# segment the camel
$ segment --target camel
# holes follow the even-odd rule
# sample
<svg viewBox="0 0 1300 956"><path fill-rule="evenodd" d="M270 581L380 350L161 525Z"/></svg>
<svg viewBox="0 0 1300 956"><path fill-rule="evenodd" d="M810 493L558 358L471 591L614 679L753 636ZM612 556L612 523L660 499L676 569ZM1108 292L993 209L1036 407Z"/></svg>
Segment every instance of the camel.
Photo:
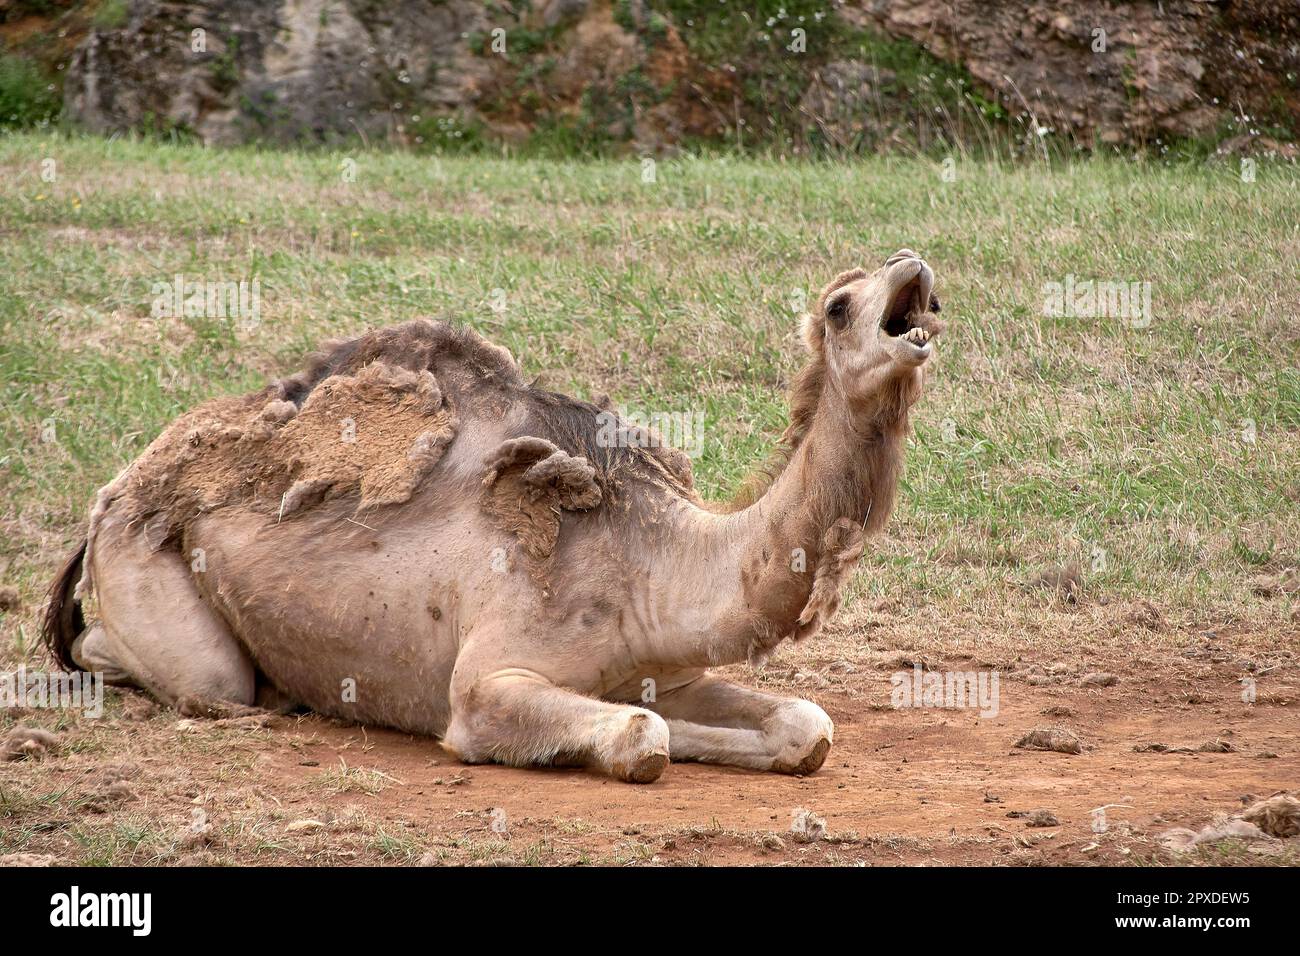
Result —
<svg viewBox="0 0 1300 956"><path fill-rule="evenodd" d="M706 503L694 488L689 458L600 404L583 402L526 384L512 355L466 327L421 319L328 345L300 372L247 395L215 399L182 416L95 497L85 540L52 584L42 634L58 662L141 688L187 714L222 714L288 702L326 715L433 737L464 763L581 766L636 784L655 781L672 758L792 774L813 774L833 744L833 721L812 701L768 694L722 679L710 669L735 662L762 663L782 641L810 639L832 618L867 537L883 528L894 504L909 421L940 328L931 268L911 250L900 250L872 273L858 267L837 275L801 323L808 359L792 386L790 421L776 455L728 505ZM99 619L87 626L82 603L94 595Z"/></svg>

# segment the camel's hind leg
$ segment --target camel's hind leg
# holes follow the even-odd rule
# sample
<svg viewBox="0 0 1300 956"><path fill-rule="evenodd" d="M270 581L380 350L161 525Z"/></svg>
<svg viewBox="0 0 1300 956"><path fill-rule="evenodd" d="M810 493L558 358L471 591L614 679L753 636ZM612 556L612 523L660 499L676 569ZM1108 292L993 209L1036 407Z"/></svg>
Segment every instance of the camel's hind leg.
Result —
<svg viewBox="0 0 1300 956"><path fill-rule="evenodd" d="M87 628L73 643L71 653L74 660L85 670L102 674L105 682L114 685L135 685L135 681L131 673L121 668L118 662L109 649L107 633L102 623L95 623Z"/></svg>
<svg viewBox="0 0 1300 956"><path fill-rule="evenodd" d="M148 690L164 702L199 712L221 703L247 707L255 702L255 669L247 653L231 634L224 620L202 600L188 566L178 553L150 549L142 533L110 520L102 527L93 558L93 576L103 626L90 627L73 648L78 662L84 667L106 671L106 678L129 676L130 681Z"/></svg>

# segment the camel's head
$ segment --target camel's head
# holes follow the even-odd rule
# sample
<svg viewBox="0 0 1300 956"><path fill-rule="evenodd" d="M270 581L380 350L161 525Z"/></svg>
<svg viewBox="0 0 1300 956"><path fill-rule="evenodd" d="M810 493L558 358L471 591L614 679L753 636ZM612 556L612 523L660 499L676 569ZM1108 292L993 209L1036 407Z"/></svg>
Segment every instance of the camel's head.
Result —
<svg viewBox="0 0 1300 956"><path fill-rule="evenodd" d="M907 405L918 395L923 366L932 356L934 338L940 331L938 299L932 293L934 278L931 268L915 253L905 248L890 256L883 266L870 273L859 267L840 274L823 290L815 312L807 317L804 334L810 348L824 358L827 380L854 405L868 404L884 396L905 395Z"/></svg>

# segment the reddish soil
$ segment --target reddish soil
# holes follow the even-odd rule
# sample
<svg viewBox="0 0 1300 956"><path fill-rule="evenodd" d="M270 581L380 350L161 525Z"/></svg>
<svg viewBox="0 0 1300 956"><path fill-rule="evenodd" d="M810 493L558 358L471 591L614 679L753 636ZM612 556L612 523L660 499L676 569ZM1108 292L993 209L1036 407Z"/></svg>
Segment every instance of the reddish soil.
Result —
<svg viewBox="0 0 1300 956"><path fill-rule="evenodd" d="M896 709L852 698L842 691L813 694L836 722L836 741L827 763L815 776L796 778L695 764L672 764L656 784L634 787L579 771L462 766L430 741L385 731L366 731L372 749L347 760L352 767L373 767L405 783L358 800L387 818L491 835L492 808L504 809L512 843L543 838L600 854L617 835L637 837L664 863L704 860L717 863L792 861L994 863L1006 861L1115 862L1156 855L1155 833L1173 826L1201 827L1217 812L1239 812L1247 795L1264 796L1300 783L1296 717L1289 706L1244 704L1239 685L1225 673L1218 694L1174 681L1102 688L1003 686L998 716L931 709ZM355 741L359 731L312 719L319 741L298 754L281 751L273 758L274 773L285 780L304 779L312 772L301 760L338 763L340 746ZM1079 755L1016 749L1013 742L1036 725L1076 729L1087 748ZM825 818L828 839L801 845L790 836L792 816L803 807ZM1134 747L1154 742L1189 748L1220 740L1233 749L1225 753L1135 752ZM1033 829L1010 813L1051 808L1061 825ZM555 819L587 821L595 833L555 836ZM784 851L765 850L752 834L780 834ZM1093 810L1109 804L1106 833L1093 832ZM1069 716L1044 716L1061 706Z"/></svg>
<svg viewBox="0 0 1300 956"><path fill-rule="evenodd" d="M80 719L60 729L62 747L42 760L0 764L0 852L45 854L56 862L233 863L853 864L1300 863L1300 839L1216 843L1180 856L1161 846L1159 836L1172 827L1198 828L1253 801L1300 784L1300 691L1288 638L1260 634L1214 643L1190 634L1073 649L1087 664L1059 648L1037 665L1020 659L1000 665L1000 711L983 719L972 710L893 709L889 673L909 667L916 652L874 652L835 641L791 651L759 674L736 667L735 678L816 699L836 721L836 741L824 768L806 779L696 764L672 764L654 785L628 785L582 771L461 765L431 740L310 716L187 721L132 692L122 692L101 720ZM1014 745L1031 728L1069 728L1084 742L1080 754L1024 750ZM939 646L924 662L937 670L971 670L986 665ZM816 839L802 842L791 826L801 809L825 819ZM1101 658L1119 681L1107 687L1081 683ZM1242 702L1242 668L1259 672L1256 702ZM1058 824L1032 827L1024 813L1050 810ZM191 834L192 818L202 812L211 832ZM1094 809L1107 806L1104 832L1094 832ZM48 724L36 711L23 722Z"/></svg>

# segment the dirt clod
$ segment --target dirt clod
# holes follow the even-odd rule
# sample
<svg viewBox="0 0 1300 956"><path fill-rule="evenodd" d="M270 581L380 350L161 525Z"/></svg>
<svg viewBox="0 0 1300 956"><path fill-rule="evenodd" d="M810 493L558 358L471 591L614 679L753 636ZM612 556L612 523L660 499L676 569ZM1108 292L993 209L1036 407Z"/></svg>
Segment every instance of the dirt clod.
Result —
<svg viewBox="0 0 1300 956"><path fill-rule="evenodd" d="M1300 570L1294 569L1289 569L1275 575L1265 576L1259 576L1251 580L1251 590L1254 595L1266 598L1285 597L1300 594Z"/></svg>
<svg viewBox="0 0 1300 956"><path fill-rule="evenodd" d="M1077 734L1063 728L1050 727L1048 728L1035 728L1020 738L1014 745L1019 749L1040 750L1071 754L1080 754L1084 748Z"/></svg>
<svg viewBox="0 0 1300 956"><path fill-rule="evenodd" d="M1257 826L1265 833L1277 838L1289 838L1300 834L1300 800L1288 793L1281 793L1256 803L1242 813L1242 819Z"/></svg>
<svg viewBox="0 0 1300 956"><path fill-rule="evenodd" d="M1130 606L1127 616L1127 622L1152 631L1159 631L1164 629L1165 621L1161 611L1148 600L1137 600Z"/></svg>
<svg viewBox="0 0 1300 956"><path fill-rule="evenodd" d="M129 781L138 776L138 768L132 764L115 764L104 768L87 796L86 805L87 810L94 813L106 813L120 805L138 799Z"/></svg>
<svg viewBox="0 0 1300 956"><path fill-rule="evenodd" d="M1082 572L1078 561L1073 561L1064 566L1045 569L1031 582L1032 586L1053 592L1067 604L1077 604L1081 595L1083 586Z"/></svg>
<svg viewBox="0 0 1300 956"><path fill-rule="evenodd" d="M13 728L0 743L0 759L8 761L27 759L40 759L57 749L59 742L58 735L40 728L20 727Z"/></svg>
<svg viewBox="0 0 1300 956"><path fill-rule="evenodd" d="M132 721L145 721L151 719L158 714L159 708L156 702L143 694L133 693L122 696L122 715L124 719Z"/></svg>
<svg viewBox="0 0 1300 956"><path fill-rule="evenodd" d="M1208 753L1231 753L1237 750L1231 743L1218 739L1204 741L1195 748L1195 752Z"/></svg>
<svg viewBox="0 0 1300 956"><path fill-rule="evenodd" d="M1109 687L1114 686L1119 683L1119 679L1116 675L1106 672L1094 672L1084 675L1079 682L1081 686Z"/></svg>

